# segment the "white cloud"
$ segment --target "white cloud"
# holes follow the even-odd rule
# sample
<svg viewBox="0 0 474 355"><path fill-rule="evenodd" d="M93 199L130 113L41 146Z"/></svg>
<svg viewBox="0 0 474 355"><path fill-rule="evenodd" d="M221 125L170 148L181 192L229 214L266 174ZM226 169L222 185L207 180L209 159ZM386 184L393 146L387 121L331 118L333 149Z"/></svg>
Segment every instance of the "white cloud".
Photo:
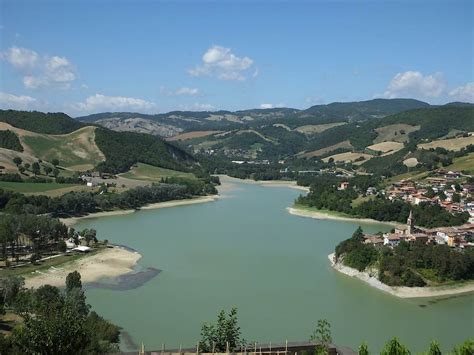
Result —
<svg viewBox="0 0 474 355"><path fill-rule="evenodd" d="M285 103L281 103L283 102L276 104L268 103L264 103L260 104L260 109L267 109L278 108L285 107Z"/></svg>
<svg viewBox="0 0 474 355"><path fill-rule="evenodd" d="M454 89L449 92L449 96L453 98L458 101L474 103L474 82L470 82L462 86L460 86Z"/></svg>
<svg viewBox="0 0 474 355"><path fill-rule="evenodd" d="M0 92L0 107L4 109L10 109L25 110L34 108L37 101L35 98L28 96L22 95L18 96L10 93Z"/></svg>
<svg viewBox="0 0 474 355"><path fill-rule="evenodd" d="M199 89L195 88L185 87L181 87L174 90L169 89L164 86L160 86L160 93L167 96L197 96L201 95Z"/></svg>
<svg viewBox="0 0 474 355"><path fill-rule="evenodd" d="M38 61L39 57L35 51L24 48L16 47L11 47L3 52L0 56L4 59L17 69L29 69L34 67Z"/></svg>
<svg viewBox="0 0 474 355"><path fill-rule="evenodd" d="M44 56L40 57L35 51L25 48L11 47L2 53L1 57L22 73L23 77L22 81L25 87L29 89L36 89L42 87L50 87L69 88L71 84L76 78L76 71L73 65L67 58L58 56Z"/></svg>
<svg viewBox="0 0 474 355"><path fill-rule="evenodd" d="M202 59L202 63L193 68L188 70L188 73L193 76L206 76L215 77L222 80L229 80L244 81L250 75L249 71L253 68L254 61L248 57L239 57L232 53L231 49L220 46L213 46L204 53ZM258 76L258 71L255 69L252 75L254 77Z"/></svg>
<svg viewBox="0 0 474 355"><path fill-rule="evenodd" d="M378 94L375 96L381 96L387 98L413 97L422 98L439 97L445 92L446 84L441 73L436 73L429 75L424 75L420 72L416 71L408 71L396 74L389 84L386 90L383 94Z"/></svg>
<svg viewBox="0 0 474 355"><path fill-rule="evenodd" d="M76 103L71 105L71 108L76 111L83 113L99 112L104 111L129 111L150 112L156 109L156 104L142 99L129 97L115 96L108 96L100 94L96 94L86 98L85 102Z"/></svg>

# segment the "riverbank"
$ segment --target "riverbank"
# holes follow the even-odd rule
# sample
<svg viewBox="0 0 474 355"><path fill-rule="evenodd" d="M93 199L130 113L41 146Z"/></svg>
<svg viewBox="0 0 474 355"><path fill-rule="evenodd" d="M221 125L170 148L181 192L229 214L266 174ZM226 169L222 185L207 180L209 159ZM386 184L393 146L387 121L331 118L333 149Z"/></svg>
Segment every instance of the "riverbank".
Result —
<svg viewBox="0 0 474 355"><path fill-rule="evenodd" d="M121 276L132 272L134 268L141 256L138 252L133 251L120 247L116 246L112 248L104 248L91 255L87 255L71 262L66 262L55 267L51 267L45 271L36 271L25 277L25 286L29 288L32 287L37 288L43 285L47 284L60 287L64 287L66 277L70 272L77 271L81 274L81 279L83 284L96 282L105 277L110 278Z"/></svg>
<svg viewBox="0 0 474 355"><path fill-rule="evenodd" d="M380 221L368 218L359 218L346 215L333 211L319 210L301 207L295 205L292 207L288 207L287 209L290 214L305 217L319 219L336 220L345 221L366 223L391 225L395 227L399 227L403 225L398 222L390 221Z"/></svg>
<svg viewBox="0 0 474 355"><path fill-rule="evenodd" d="M218 175L221 180L232 183L232 182L245 183L259 185L267 187L286 187L295 189L307 192L309 192L309 187L303 186L299 186L296 181L272 180L260 180L256 181L251 179L242 179L231 177L227 175Z"/></svg>
<svg viewBox="0 0 474 355"><path fill-rule="evenodd" d="M186 205L190 205L199 203L203 203L216 201L220 197L217 195L213 196L201 196L189 199L183 200L174 200L155 203L146 205L136 210L131 209L125 210L118 210L99 212L91 213L83 216L77 217L61 218L60 221L69 227L73 226L81 220L85 219L113 216L120 215L124 215L134 213L140 210L156 209L161 208L166 208Z"/></svg>
<svg viewBox="0 0 474 355"><path fill-rule="evenodd" d="M457 295L474 292L474 282L457 285L430 287L392 287L383 283L366 271L362 272L346 266L341 263L336 263L334 260L334 253L328 255L331 265L334 269L348 276L356 278L367 283L371 286L400 298L426 298Z"/></svg>

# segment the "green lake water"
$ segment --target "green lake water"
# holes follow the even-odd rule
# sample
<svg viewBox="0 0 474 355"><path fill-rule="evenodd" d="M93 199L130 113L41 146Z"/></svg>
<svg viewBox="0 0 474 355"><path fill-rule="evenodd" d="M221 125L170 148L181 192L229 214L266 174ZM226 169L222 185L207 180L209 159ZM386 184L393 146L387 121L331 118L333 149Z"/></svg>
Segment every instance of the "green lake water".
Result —
<svg viewBox="0 0 474 355"><path fill-rule="evenodd" d="M133 214L85 220L81 221L75 228L97 228L99 238L126 245L140 252L143 256L139 263L143 267L153 267L163 270L158 276L136 289L124 291L100 289L87 290L88 301L101 315L119 325L139 344L144 343L147 349L160 349L163 342L167 347L194 346L199 339L201 324L206 321L215 321L218 310L238 307L239 322L246 340L264 342L308 340L318 319L327 318L331 323L334 343L355 348L363 341L368 341L371 350L377 353L389 337L397 336L414 351L425 350L432 339L437 339L446 350L474 335L474 295L437 299L400 299L375 289L362 282L338 273L331 268L327 256L341 240L349 238L359 223L313 219L290 215L286 209L301 192L286 187L265 187L253 184L236 183L233 189L223 193L224 197L216 202L137 212ZM390 226L379 224L361 224L366 232L389 231Z"/></svg>

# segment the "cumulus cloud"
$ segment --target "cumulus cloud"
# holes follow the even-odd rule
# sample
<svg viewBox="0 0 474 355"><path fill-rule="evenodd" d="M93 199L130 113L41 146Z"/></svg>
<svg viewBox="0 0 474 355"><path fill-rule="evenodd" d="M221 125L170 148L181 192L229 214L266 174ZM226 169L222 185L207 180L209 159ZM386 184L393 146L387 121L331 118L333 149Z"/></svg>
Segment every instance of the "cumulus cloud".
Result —
<svg viewBox="0 0 474 355"><path fill-rule="evenodd" d="M0 107L3 109L10 109L25 110L34 108L34 107L37 102L35 98L29 96L21 95L16 95L4 92L0 92Z"/></svg>
<svg viewBox="0 0 474 355"><path fill-rule="evenodd" d="M231 49L216 45L209 48L202 57L202 63L193 68L188 70L188 73L193 76L206 76L215 77L222 80L228 80L245 81L250 75L254 77L258 75L258 70L254 69L253 74L249 73L253 67L254 61L248 57L239 57L232 53Z"/></svg>
<svg viewBox="0 0 474 355"><path fill-rule="evenodd" d="M436 73L429 75L424 75L420 72L416 71L407 71L405 72L396 74L392 79L384 93L376 95L387 98L414 97L423 98L429 98L438 97L444 93L446 88L446 84L441 73Z"/></svg>
<svg viewBox="0 0 474 355"><path fill-rule="evenodd" d="M449 96L458 101L474 103L474 82L470 82L466 84L467 85L457 87L449 92Z"/></svg>
<svg viewBox="0 0 474 355"><path fill-rule="evenodd" d="M42 87L50 87L69 88L71 83L77 78L75 67L67 58L58 56L40 56L37 52L25 48L11 47L3 52L1 57L17 69L23 74L22 82L26 88L35 89Z"/></svg>
<svg viewBox="0 0 474 355"><path fill-rule="evenodd" d="M185 87L181 87L174 90L169 89L161 85L160 89L160 93L167 96L197 96L201 95L199 89L195 88Z"/></svg>
<svg viewBox="0 0 474 355"><path fill-rule="evenodd" d="M33 68L36 64L38 60L39 56L35 51L24 48L14 46L4 51L1 55L1 57L13 66L18 69L22 69Z"/></svg>
<svg viewBox="0 0 474 355"><path fill-rule="evenodd" d="M115 96L108 96L100 94L95 94L95 95L87 97L85 101L72 104L70 109L83 113L88 113L104 111L129 111L150 112L156 109L156 104L142 99L129 97Z"/></svg>
<svg viewBox="0 0 474 355"><path fill-rule="evenodd" d="M274 104L270 103L263 103L259 105L260 109L267 109L278 108L285 107L285 104L283 103Z"/></svg>

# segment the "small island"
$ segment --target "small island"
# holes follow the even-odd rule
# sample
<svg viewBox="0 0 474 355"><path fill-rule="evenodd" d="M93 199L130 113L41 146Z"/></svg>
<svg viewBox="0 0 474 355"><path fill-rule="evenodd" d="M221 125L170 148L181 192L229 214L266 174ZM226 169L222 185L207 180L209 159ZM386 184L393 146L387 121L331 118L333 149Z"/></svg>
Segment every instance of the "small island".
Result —
<svg viewBox="0 0 474 355"><path fill-rule="evenodd" d="M474 292L474 224L467 224L456 227L440 227L431 229L415 226L415 221L411 212L405 226L400 226L387 233L367 234L359 227L349 239L343 241L336 246L335 253L328 255L333 268L345 274L362 280L377 288L402 298L443 296L470 292Z"/></svg>

